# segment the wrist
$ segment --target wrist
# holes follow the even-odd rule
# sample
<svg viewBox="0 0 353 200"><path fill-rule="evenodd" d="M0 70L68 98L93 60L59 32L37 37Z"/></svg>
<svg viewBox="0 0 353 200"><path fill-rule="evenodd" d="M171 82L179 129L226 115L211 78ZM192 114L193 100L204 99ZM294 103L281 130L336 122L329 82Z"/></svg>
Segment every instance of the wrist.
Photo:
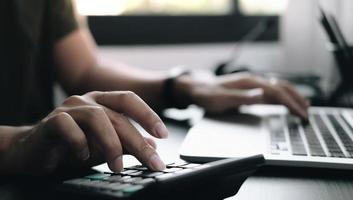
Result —
<svg viewBox="0 0 353 200"><path fill-rule="evenodd" d="M190 92L192 84L191 83L191 78L190 73L189 71L179 67L175 68L174 68L170 71L170 75L165 80L163 86L162 94L164 102L165 107L172 107L181 108L179 109L186 108L190 103L191 105L191 99Z"/></svg>
<svg viewBox="0 0 353 200"><path fill-rule="evenodd" d="M192 96L194 85L194 81L191 75L190 74L186 74L176 78L175 83L175 89L174 96L176 103L182 107L186 107L189 105L194 103L193 98L193 94Z"/></svg>
<svg viewBox="0 0 353 200"><path fill-rule="evenodd" d="M18 154L21 141L29 135L31 128L30 126L13 127L7 126L0 126L0 134L1 138L0 145L0 174L5 174L5 175L17 173L18 172L20 159Z"/></svg>

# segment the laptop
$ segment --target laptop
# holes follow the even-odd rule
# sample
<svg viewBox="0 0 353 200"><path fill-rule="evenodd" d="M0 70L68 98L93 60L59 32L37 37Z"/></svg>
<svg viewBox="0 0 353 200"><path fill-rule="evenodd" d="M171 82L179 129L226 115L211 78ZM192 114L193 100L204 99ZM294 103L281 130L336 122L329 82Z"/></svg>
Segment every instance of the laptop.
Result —
<svg viewBox="0 0 353 200"><path fill-rule="evenodd" d="M237 113L214 116L208 114L190 130L183 143L180 152L180 157L185 160L193 162L207 162L224 158L237 158L260 154L264 155L267 165L283 166L304 167L334 168L343 169L353 169L353 109L347 108L313 107L309 108L309 118L308 122L303 122L298 118L289 114L288 110L284 106L276 105L254 105L250 106L242 106ZM346 63L352 61L352 55L348 55L348 46L343 37L333 16L327 14L320 8L322 18L321 22L331 41L335 46L337 51L335 55L343 78L345 78L344 73L351 70L353 66ZM340 86L334 95L341 95L342 89L346 89L346 86Z"/></svg>

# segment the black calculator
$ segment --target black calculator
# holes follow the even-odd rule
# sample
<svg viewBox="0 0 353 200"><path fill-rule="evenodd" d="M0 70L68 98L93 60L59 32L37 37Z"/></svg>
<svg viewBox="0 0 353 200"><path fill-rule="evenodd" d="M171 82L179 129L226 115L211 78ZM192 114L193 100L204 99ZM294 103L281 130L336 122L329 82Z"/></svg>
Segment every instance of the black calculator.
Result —
<svg viewBox="0 0 353 200"><path fill-rule="evenodd" d="M225 159L203 164L189 163L184 162L167 164L166 169L162 171L150 171L146 166L138 165L124 168L123 172L117 173L110 173L110 172L90 174L86 176L65 181L60 185L59 190L65 193L74 199L81 197L85 199L223 199L235 195L246 178L265 162L262 155L258 155L250 157L237 159Z"/></svg>

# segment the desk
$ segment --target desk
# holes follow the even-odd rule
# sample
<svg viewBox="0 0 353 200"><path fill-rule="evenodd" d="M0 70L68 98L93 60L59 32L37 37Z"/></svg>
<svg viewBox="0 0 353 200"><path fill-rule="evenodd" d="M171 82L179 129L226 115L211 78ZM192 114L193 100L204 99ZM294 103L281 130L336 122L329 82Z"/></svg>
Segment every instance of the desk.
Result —
<svg viewBox="0 0 353 200"><path fill-rule="evenodd" d="M289 170L288 172L282 170L279 175L269 170L266 172L260 172L248 178L243 185L236 196L228 198L227 200L277 200L299 200L297 199L304 200L332 200L330 199L340 200L353 199L353 175L344 175L348 173L340 173L336 176L331 174L327 177L324 173L321 177L317 176L321 172L317 172L312 176L307 171L304 175L300 175L297 170L294 174ZM166 140L161 140L157 141L158 147L158 151L163 159L167 161L178 159L178 149L187 132L187 127L182 126L171 123L166 123L171 133L170 137ZM28 199L28 195L23 195L24 192L20 189L10 184L0 184L0 200L21 200ZM134 162L132 158L127 156L127 162ZM312 177L310 178L304 177L308 175ZM100 168L105 168L103 164ZM38 191L33 191L34 193L38 193Z"/></svg>
<svg viewBox="0 0 353 200"><path fill-rule="evenodd" d="M300 171L298 170L287 169L278 176L274 171L281 168L271 169L259 173L248 178L243 185L236 196L228 198L227 200L306 200L333 200L331 199L340 200L353 199L353 180L352 176L348 177L345 172L335 174L331 174L326 177L324 173L321 177L320 172L325 173L331 173L332 171L323 170L310 175L311 171L306 171L304 175L300 175ZM177 147L181 145L182 141L186 134L187 128L170 124L168 124L171 134L168 140L157 142L159 146L159 151L163 157L167 158L169 153L170 157L175 158L178 151ZM311 176L309 178L305 176Z"/></svg>

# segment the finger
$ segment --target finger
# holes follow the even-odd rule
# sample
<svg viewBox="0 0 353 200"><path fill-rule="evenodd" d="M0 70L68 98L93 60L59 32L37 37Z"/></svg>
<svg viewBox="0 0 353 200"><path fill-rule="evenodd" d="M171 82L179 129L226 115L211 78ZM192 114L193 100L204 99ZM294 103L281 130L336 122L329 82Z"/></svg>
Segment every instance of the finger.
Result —
<svg viewBox="0 0 353 200"><path fill-rule="evenodd" d="M158 155L155 149L155 144L149 144L154 142L148 139L144 138L134 126L130 122L126 117L113 111L109 109L106 109L106 112L111 120L114 127L123 145L125 150L129 153L135 156L139 161L153 170L158 171L165 169L165 165Z"/></svg>
<svg viewBox="0 0 353 200"><path fill-rule="evenodd" d="M267 98L269 102L273 101L275 98L277 101L277 103L280 103L288 107L291 112L304 118L307 118L307 112L301 105L291 98L291 96L288 91L283 89L279 89L278 83L271 83L265 79L264 79L250 75L249 75L239 81L242 83L237 83L243 88L260 88L264 89L264 95L268 97Z"/></svg>
<svg viewBox="0 0 353 200"><path fill-rule="evenodd" d="M304 108L307 109L309 106L310 105L308 101L299 94L291 85L287 83L283 83L282 85L293 98Z"/></svg>
<svg viewBox="0 0 353 200"><path fill-rule="evenodd" d="M168 131L166 127L162 121L156 113L140 98L132 92L102 92L96 93L93 96L97 103L109 108L117 112L126 114L127 115L136 121L148 132L152 135L159 138L164 138L168 136Z"/></svg>
<svg viewBox="0 0 353 200"><path fill-rule="evenodd" d="M269 98L271 99L271 98L278 101L278 103L280 103L288 107L289 110L293 113L297 115L303 117L301 118L307 119L307 114L306 110L301 107L297 102L293 100L289 94L284 90L280 88L276 87L275 87L271 89L271 92L269 92L270 96Z"/></svg>
<svg viewBox="0 0 353 200"><path fill-rule="evenodd" d="M263 90L261 89L254 89L250 90L228 90L226 94L228 97L226 102L224 103L227 105L232 105L237 107L241 105L247 105L263 103L264 102L263 97Z"/></svg>
<svg viewBox="0 0 353 200"><path fill-rule="evenodd" d="M122 158L123 152L120 140L109 118L105 113L104 108L97 106L81 106L79 107L69 108L67 112L71 115L76 122L85 130L89 130L85 133L97 140L97 141L102 150L105 157L108 163L109 168L113 171L118 172L122 170L123 168Z"/></svg>
<svg viewBox="0 0 353 200"><path fill-rule="evenodd" d="M75 153L78 158L82 160L86 160L89 158L90 154L86 137L84 133L81 128L77 125L73 118L67 113L63 112L54 115L49 118L46 122L44 128L50 132L55 134L61 138L62 138Z"/></svg>
<svg viewBox="0 0 353 200"><path fill-rule="evenodd" d="M155 149L157 149L157 145L155 141L154 142L153 138L151 138L145 137L144 140Z"/></svg>

